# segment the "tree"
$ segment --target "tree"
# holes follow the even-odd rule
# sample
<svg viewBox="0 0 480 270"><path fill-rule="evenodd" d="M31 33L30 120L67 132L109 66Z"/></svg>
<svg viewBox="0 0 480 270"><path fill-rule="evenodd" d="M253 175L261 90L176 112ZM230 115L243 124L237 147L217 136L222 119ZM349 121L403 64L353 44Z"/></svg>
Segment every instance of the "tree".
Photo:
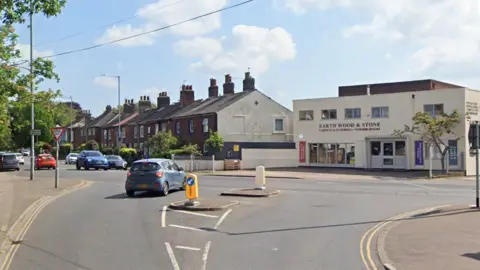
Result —
<svg viewBox="0 0 480 270"><path fill-rule="evenodd" d="M178 144L178 139L174 136L172 135L171 131L167 131L169 132L160 132L156 134L148 139L148 144L152 151L155 156L164 157L169 157L170 153L170 151L174 149Z"/></svg>
<svg viewBox="0 0 480 270"><path fill-rule="evenodd" d="M442 172L446 173L446 157L450 148L449 144L445 142L444 137L447 135L457 141L461 138L455 134L454 129L460 122L461 116L457 110L453 110L450 114L443 113L441 116L433 117L429 113L421 112L416 113L412 120L414 121L412 126L405 125L404 130L395 130L393 135L402 136L406 133L413 134L421 138L422 141L436 148L439 153L441 153L441 158Z"/></svg>
<svg viewBox="0 0 480 270"><path fill-rule="evenodd" d="M211 129L209 132L209 136L205 143L209 152L216 153L222 150L222 149L224 145L224 141L220 134L217 132L213 132Z"/></svg>

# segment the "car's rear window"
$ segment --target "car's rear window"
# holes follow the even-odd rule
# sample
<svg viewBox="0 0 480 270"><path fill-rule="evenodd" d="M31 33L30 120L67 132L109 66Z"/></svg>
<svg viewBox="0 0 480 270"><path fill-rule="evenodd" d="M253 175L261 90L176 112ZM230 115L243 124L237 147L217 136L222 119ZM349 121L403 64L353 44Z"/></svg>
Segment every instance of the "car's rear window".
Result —
<svg viewBox="0 0 480 270"><path fill-rule="evenodd" d="M78 157L79 154L75 153L71 153L70 156L73 157Z"/></svg>
<svg viewBox="0 0 480 270"><path fill-rule="evenodd" d="M2 158L3 156L3 160L16 160L16 156L14 155L3 155Z"/></svg>
<svg viewBox="0 0 480 270"><path fill-rule="evenodd" d="M86 152L86 156L92 157L96 157L103 156L101 152L95 151L91 151L93 152Z"/></svg>
<svg viewBox="0 0 480 270"><path fill-rule="evenodd" d="M110 160L115 161L113 160L120 161L121 159L121 157L119 156L108 156L107 159Z"/></svg>
<svg viewBox="0 0 480 270"><path fill-rule="evenodd" d="M39 157L44 158L53 158L53 156L51 155L39 155Z"/></svg>
<svg viewBox="0 0 480 270"><path fill-rule="evenodd" d="M156 171L160 169L160 165L156 163L147 162L145 163L140 162L138 163L134 163L131 168L131 171Z"/></svg>

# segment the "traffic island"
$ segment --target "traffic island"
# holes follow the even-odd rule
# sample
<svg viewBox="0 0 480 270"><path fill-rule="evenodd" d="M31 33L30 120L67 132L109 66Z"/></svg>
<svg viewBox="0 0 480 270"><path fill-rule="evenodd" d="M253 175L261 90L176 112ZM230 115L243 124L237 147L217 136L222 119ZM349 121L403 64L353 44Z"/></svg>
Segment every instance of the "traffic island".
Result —
<svg viewBox="0 0 480 270"><path fill-rule="evenodd" d="M247 188L245 189L236 189L224 192L221 193L221 196L227 196L248 197L258 197L256 198L263 197L269 197L280 194L280 190L272 189L264 188L266 189L251 188Z"/></svg>
<svg viewBox="0 0 480 270"><path fill-rule="evenodd" d="M193 204L189 199L185 200L174 202L169 205L169 208L174 210L195 211L220 211L231 207L239 204L239 201L234 201L219 199L204 199L198 198Z"/></svg>

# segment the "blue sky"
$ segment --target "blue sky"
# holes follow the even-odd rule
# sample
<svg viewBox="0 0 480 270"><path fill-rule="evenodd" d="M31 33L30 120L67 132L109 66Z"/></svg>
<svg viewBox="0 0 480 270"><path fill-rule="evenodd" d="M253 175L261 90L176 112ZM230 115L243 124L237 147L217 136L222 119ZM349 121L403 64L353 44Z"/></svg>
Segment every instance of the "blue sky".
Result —
<svg viewBox="0 0 480 270"><path fill-rule="evenodd" d="M335 96L339 85L431 78L464 85L480 90L480 81L475 77L479 73L480 47L480 9L475 0L454 1L450 0L407 0L401 1L375 0L256 0L243 6L181 26L143 37L86 51L53 58L61 79L60 83L46 82L41 87L61 88L65 96L69 96L96 115L101 113L107 105L117 105L117 95L115 83L105 78L97 78L102 74L121 75L122 101L126 98L138 100L139 96L148 94L154 101L159 91L168 91L173 100L177 100L180 86L184 80L193 86L197 98L205 98L210 76L222 83L224 74L231 73L235 80L237 91L241 91L241 79L249 66L259 89L291 109L293 99ZM174 23L243 1L239 0L159 0L115 1L69 0L63 13L56 18L47 19L40 16L34 17L35 47L38 57L85 47ZM22 26L18 28L22 48L29 43L27 28ZM136 14L136 18L106 27L101 27ZM77 33L82 34L62 40L58 39Z"/></svg>

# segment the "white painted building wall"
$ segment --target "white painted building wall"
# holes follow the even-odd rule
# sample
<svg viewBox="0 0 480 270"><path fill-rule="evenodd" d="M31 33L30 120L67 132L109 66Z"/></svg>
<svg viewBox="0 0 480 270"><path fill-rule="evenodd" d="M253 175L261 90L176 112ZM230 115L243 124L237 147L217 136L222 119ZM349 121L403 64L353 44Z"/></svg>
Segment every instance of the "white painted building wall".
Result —
<svg viewBox="0 0 480 270"><path fill-rule="evenodd" d="M469 121L465 118L466 108L466 102L473 102L480 103L480 92L461 88L451 89L372 95L297 100L293 100L294 118L294 137L298 150L300 141L306 142L306 162L297 164L301 166L335 166L363 168L372 168L371 146L370 141L397 140L405 140L406 146L405 163L405 169L428 169L429 163L425 156L427 149L423 149L424 165L415 165L415 141L420 139L410 134L402 138L393 138L392 133L397 129L403 129L405 125L412 125L412 118L416 112L423 111L425 104L444 104L444 112L449 113L456 108L463 117L461 123L455 128L454 132L461 137L457 144L458 158L458 166L450 166L450 169L461 170L466 170L468 176L475 172L475 157L469 153L468 137ZM322 164L313 164L309 159L309 143L338 144L347 144L355 146L355 163L350 165ZM365 125L372 124L379 125L378 130L363 131L359 130L342 130L342 128L328 128L330 124L354 124ZM372 107L381 107L386 105L389 109L389 118L372 118ZM361 108L361 117L357 119L345 119L345 112L346 108ZM337 119L322 119L321 114L324 109L337 109ZM300 111L313 110L313 120L300 120ZM440 160L433 160L433 169L441 169ZM471 116L471 120L480 120L480 115ZM456 137L446 135L443 140L447 141ZM320 125L327 127L320 131Z"/></svg>
<svg viewBox="0 0 480 270"><path fill-rule="evenodd" d="M223 137L224 141L233 142L293 142L293 112L273 100L259 91L253 91L253 92L236 102L225 108L217 113L218 129L219 134ZM282 119L283 123L283 130L276 131L274 128L276 119Z"/></svg>

